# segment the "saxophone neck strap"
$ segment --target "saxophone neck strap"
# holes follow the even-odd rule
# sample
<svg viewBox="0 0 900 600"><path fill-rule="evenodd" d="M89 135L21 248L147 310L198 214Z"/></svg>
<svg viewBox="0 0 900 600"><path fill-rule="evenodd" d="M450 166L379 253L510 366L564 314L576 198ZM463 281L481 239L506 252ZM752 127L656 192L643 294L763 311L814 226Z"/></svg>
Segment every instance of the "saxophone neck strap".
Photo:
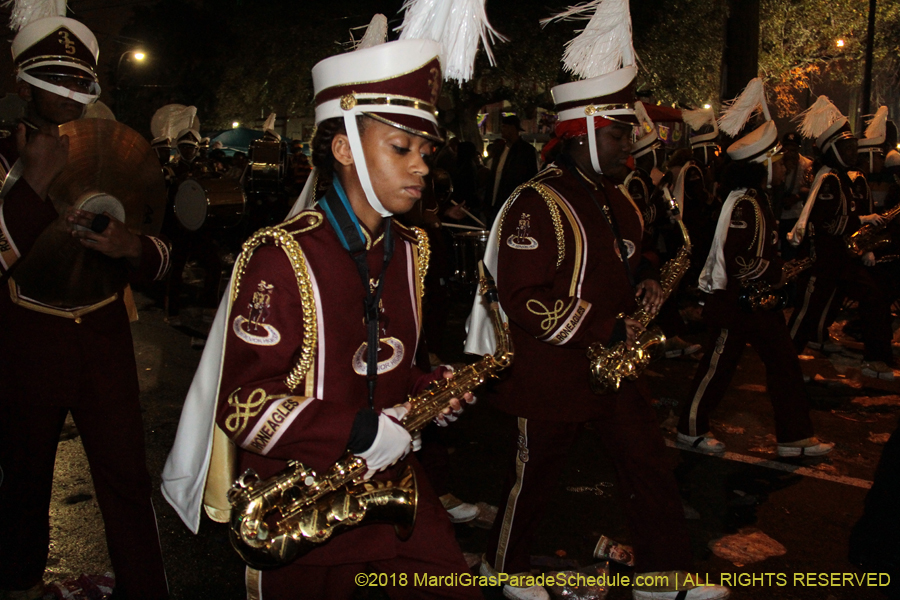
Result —
<svg viewBox="0 0 900 600"><path fill-rule="evenodd" d="M386 218L384 224L384 251L382 272L375 286L370 285L370 274L367 259L367 247L361 226L338 179L335 178L332 186L318 203L337 235L342 245L348 252L355 263L366 295L364 301L364 320L367 330L367 381L369 406L374 409L374 395L377 378L377 356L379 344L379 306L381 301L387 268L392 258L394 249L394 240L391 227L392 219Z"/></svg>

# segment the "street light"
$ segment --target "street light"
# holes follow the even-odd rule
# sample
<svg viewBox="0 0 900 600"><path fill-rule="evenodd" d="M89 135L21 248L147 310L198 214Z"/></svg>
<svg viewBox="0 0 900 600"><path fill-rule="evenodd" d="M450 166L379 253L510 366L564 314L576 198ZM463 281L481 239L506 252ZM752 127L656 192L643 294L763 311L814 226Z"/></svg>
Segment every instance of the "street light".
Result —
<svg viewBox="0 0 900 600"><path fill-rule="evenodd" d="M836 42L836 46L839 48L843 48L845 44L845 41L842 39L838 39Z"/></svg>

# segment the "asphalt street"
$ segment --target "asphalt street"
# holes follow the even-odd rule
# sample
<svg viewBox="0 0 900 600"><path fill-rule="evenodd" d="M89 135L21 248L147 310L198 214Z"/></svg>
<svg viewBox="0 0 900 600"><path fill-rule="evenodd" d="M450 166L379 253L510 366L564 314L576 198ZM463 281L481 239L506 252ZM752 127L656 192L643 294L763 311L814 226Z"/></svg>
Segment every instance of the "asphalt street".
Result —
<svg viewBox="0 0 900 600"><path fill-rule="evenodd" d="M900 411L900 379L892 383L860 376L861 345L841 333L842 319L832 329L846 350L830 356L812 352L801 361L814 405L813 419L820 438L838 443L832 455L818 460L789 461L776 458L772 410L766 394L763 364L752 350L746 351L732 386L714 417L714 429L730 451L722 458L674 449L674 418L685 399L697 363L695 357L667 360L652 365L647 374L657 405L660 423L681 485L693 543L697 572L715 582L733 583L733 599L832 600L883 598L877 587L835 585L818 574L858 573L846 559L849 530L862 513L863 501L887 436L895 429ZM618 504L616 477L589 425L574 448L534 547L533 565L536 571L572 570L596 563L591 554L601 534L627 544L628 538ZM174 438L184 398L201 353L200 347L212 315L210 310L186 309L178 327L165 322L162 310L144 295L137 295L141 319L133 325L147 440L149 469L158 487L159 475ZM101 521L77 430L69 425L59 446L52 510L51 556L45 579L47 583L110 571ZM154 499L173 600L237 600L243 597L243 564L230 547L225 526L203 519L199 535L191 534L157 491ZM469 502L498 503L502 468L497 459L512 441L498 432L505 416L492 408L488 389L457 423L440 433L450 449L455 495ZM465 362L460 343L467 302L465 293L459 293L449 321L448 336L439 354L448 362ZM486 530L458 524L457 533L462 548L473 557L484 550ZM607 597L612 600L630 598L628 589L614 586ZM358 589L357 599L386 597L377 589ZM702 340L699 323L693 322L690 340ZM627 568L613 566L613 573L632 574ZM499 597L497 590L486 590L488 597Z"/></svg>

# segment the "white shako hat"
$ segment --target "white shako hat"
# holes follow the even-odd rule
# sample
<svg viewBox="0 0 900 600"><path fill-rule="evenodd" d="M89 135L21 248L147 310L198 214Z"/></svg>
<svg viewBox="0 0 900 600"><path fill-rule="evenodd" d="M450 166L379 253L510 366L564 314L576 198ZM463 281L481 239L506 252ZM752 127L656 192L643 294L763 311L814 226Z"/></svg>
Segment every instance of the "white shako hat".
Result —
<svg viewBox="0 0 900 600"><path fill-rule="evenodd" d="M631 22L628 0L594 0L540 21L544 25L554 21L589 19L588 23L576 38L568 42L563 58L564 68L582 79L552 87L551 92L558 114L559 125L584 119L586 132L593 132L598 124L612 121L632 125L636 123L634 112L634 80L637 74L636 57L632 43ZM593 169L600 174L595 135L587 135Z"/></svg>
<svg viewBox="0 0 900 600"><path fill-rule="evenodd" d="M718 120L719 129L732 138L737 137L755 114L760 110L765 118L764 123L752 131L735 140L726 150L731 159L737 161L741 160L757 163L768 163L771 176L771 159L780 152L781 147L778 141L778 132L767 105L765 88L761 78L752 79L739 96L729 103Z"/></svg>
<svg viewBox="0 0 900 600"><path fill-rule="evenodd" d="M641 157L658 148L662 145L658 135L657 128L648 114L643 102L637 101L634 105L634 112L639 124L642 135L633 143L631 153L636 158Z"/></svg>
<svg viewBox="0 0 900 600"><path fill-rule="evenodd" d="M272 140L281 142L281 136L275 131L276 113L273 112L268 115L263 125L263 130L266 137Z"/></svg>
<svg viewBox="0 0 900 600"><path fill-rule="evenodd" d="M848 120L834 104L825 96L819 96L812 106L795 118L801 120L800 133L805 137L814 139L817 146L823 154L831 150L839 163L845 167L849 167L853 165L846 165L835 147L836 142L842 139L854 138Z"/></svg>
<svg viewBox="0 0 900 600"><path fill-rule="evenodd" d="M201 141L201 137L198 131L192 128L186 128L179 132L176 137L176 145L190 145L199 147Z"/></svg>
<svg viewBox="0 0 900 600"><path fill-rule="evenodd" d="M12 42L12 57L16 67L17 79L58 95L72 99L83 104L91 104L99 98L100 92L96 70L99 53L99 47L95 36L83 23L66 17L66 0L15 0L11 11L10 28L18 32ZM92 82L90 93L76 92L42 79L41 75L54 75L84 78Z"/></svg>
<svg viewBox="0 0 900 600"><path fill-rule="evenodd" d="M189 128L196 132L196 140L200 140L200 124L195 106L187 106L179 104L168 104L158 109L151 119L150 130L155 139L164 137L174 141L179 139Z"/></svg>
<svg viewBox="0 0 900 600"><path fill-rule="evenodd" d="M719 134L719 130L714 111L711 107L682 111L682 118L692 132L689 140L692 147L700 147L704 146L717 145L716 141Z"/></svg>
<svg viewBox="0 0 900 600"><path fill-rule="evenodd" d="M444 76L462 81L471 77L480 38L492 63L488 40L504 39L489 26L484 9L484 0L444 0L436 4L428 0L407 0L403 7L406 11L399 40L386 43L387 21L383 15L376 15L363 38L354 50L322 60L312 68L316 125L327 119L339 117L343 119L360 182L370 205L383 217L391 216L376 196L368 173L357 124L357 116L363 115L436 142L442 141L438 127L436 106ZM312 190L304 189L300 197L308 205Z"/></svg>

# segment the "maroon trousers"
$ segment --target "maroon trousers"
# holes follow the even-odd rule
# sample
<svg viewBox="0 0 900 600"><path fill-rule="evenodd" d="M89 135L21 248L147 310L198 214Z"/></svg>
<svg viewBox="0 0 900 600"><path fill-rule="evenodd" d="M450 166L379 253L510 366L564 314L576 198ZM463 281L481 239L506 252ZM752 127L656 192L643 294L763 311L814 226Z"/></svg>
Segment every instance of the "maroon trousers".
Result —
<svg viewBox="0 0 900 600"><path fill-rule="evenodd" d="M126 396L93 400L71 410L87 455L97 499L104 521L109 552L116 578L116 594L128 599L160 600L168 597L168 593L154 511L151 501L151 483L145 462L144 435L138 398ZM0 390L0 466L4 470L0 489L0 526L0 589L26 589L41 581L47 563L49 540L49 510L57 443L69 408L34 404L33 399L13 396Z"/></svg>
<svg viewBox="0 0 900 600"><path fill-rule="evenodd" d="M597 402L607 402L606 415L594 423L598 434L617 470L621 500L635 551L636 571L647 572L692 569L692 555L681 502L672 469L665 456L665 447L654 411L647 397L634 383L624 383L619 394L597 398ZM582 428L582 423L566 423L517 418L518 442L501 499L497 518L489 537L485 558L497 571L513 574L529 571L532 540L554 492L569 449Z"/></svg>
<svg viewBox="0 0 900 600"><path fill-rule="evenodd" d="M759 311L750 313L740 310L731 292L715 292L707 302L704 315L708 330L708 337L703 349L704 354L696 372L690 395L681 414L678 429L683 434L694 436L702 435L710 431L709 416L722 400L731 382L743 352L749 342L765 365L767 388L774 410L777 441L781 443L793 442L813 436L813 427L809 414L809 403L801 368L781 311Z"/></svg>
<svg viewBox="0 0 900 600"><path fill-rule="evenodd" d="M392 600L421 599L473 600L483 598L479 586L466 584L469 571L455 538L454 530L445 512L436 500L419 503L414 531L409 539L396 545L396 554L393 558L368 562L321 566L304 565L298 562L270 571L256 571L248 568L246 579L248 600L292 600L296 598L314 598L324 600L348 600L358 585L382 587ZM417 581L416 574L443 578L440 583ZM366 525L352 531L364 541ZM434 494L425 482L420 489L420 494Z"/></svg>

